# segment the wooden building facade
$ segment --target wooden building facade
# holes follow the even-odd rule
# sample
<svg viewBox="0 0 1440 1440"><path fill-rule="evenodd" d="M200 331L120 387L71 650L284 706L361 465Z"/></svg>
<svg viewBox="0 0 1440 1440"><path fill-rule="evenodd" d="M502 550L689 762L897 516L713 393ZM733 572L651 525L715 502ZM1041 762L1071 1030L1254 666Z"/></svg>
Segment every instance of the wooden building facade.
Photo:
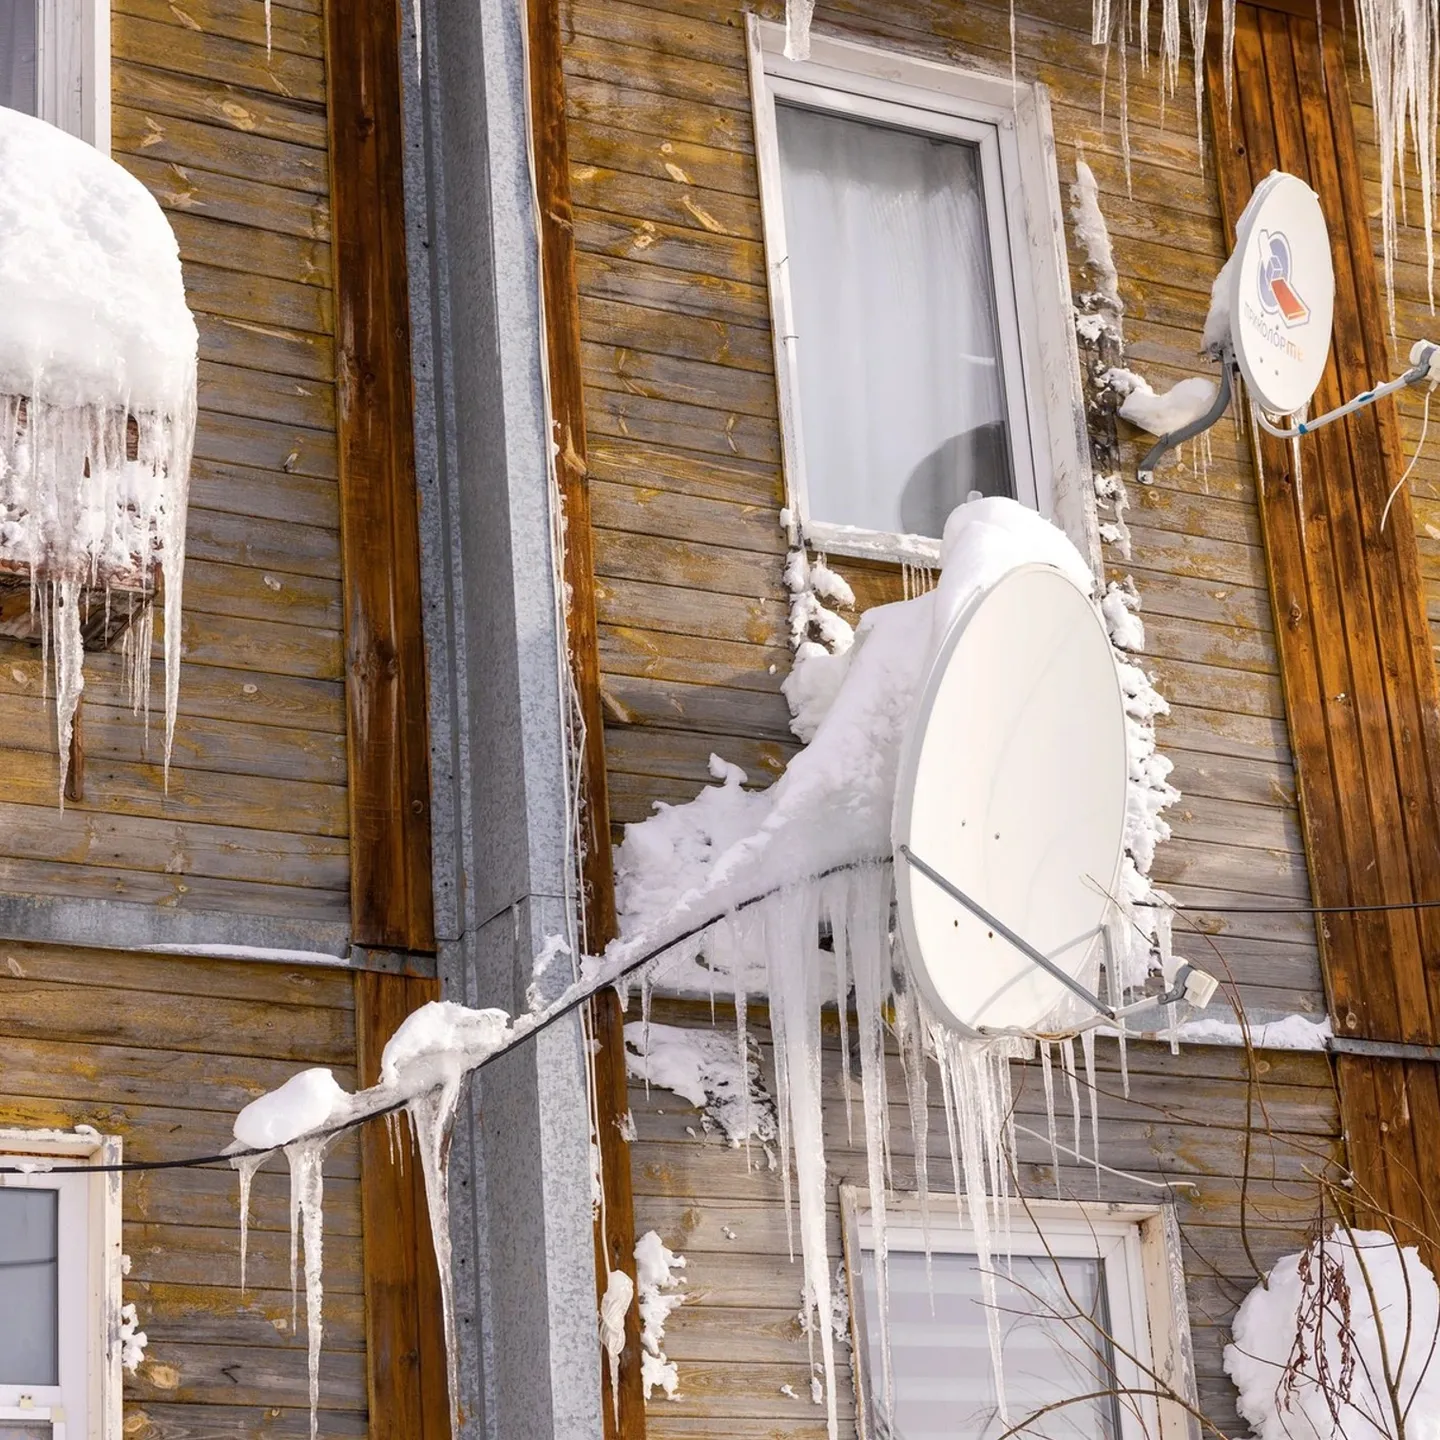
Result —
<svg viewBox="0 0 1440 1440"><path fill-rule="evenodd" d="M117 1139L124 1163L164 1162L223 1151L236 1109L306 1066L328 1066L347 1088L377 1079L380 1047L405 1013L437 992L430 877L429 779L401 172L400 20L395 6L232 1L39 4L29 41L79 98L73 125L149 188L174 228L199 337L199 405L187 531L183 678L168 787L162 769L163 723L130 711L118 649L90 654L67 802L57 809L57 756L41 648L0 639L0 1125L7 1162L80 1125ZM224 1166L125 1173L111 1265L149 1340L146 1358L124 1382L124 1410L66 1407L70 1436L308 1435L305 1321L293 1319L288 1182L281 1166L260 1172L253 1193L246 1288L240 1286L235 1176ZM438 1351L438 1313L419 1302L419 1276L434 1273L413 1166L397 1172L382 1135L339 1139L327 1159L322 1436L440 1433L448 1424L443 1355L430 1354L422 1400L420 1347ZM62 1415L21 1396L40 1428L10 1429L27 1415L6 1411L5 1433L50 1434ZM118 1381L117 1315L98 1317ZM72 1243L61 1224L62 1275Z"/></svg>
<svg viewBox="0 0 1440 1440"><path fill-rule="evenodd" d="M1228 419L1140 486L1134 468L1151 439L1120 424L1129 542L1106 530L1104 579L1135 578L1147 637L1141 662L1171 706L1156 728L1181 793L1153 877L1180 905L1176 947L1221 976L1251 1021L1331 1015L1345 1055L1132 1044L1130 1100L1122 1100L1114 1048L1100 1055L1100 1158L1135 1178L1104 1175L1098 1193L1115 1202L1164 1201L1181 1237L1198 1410L1224 1434L1244 1433L1221 1357L1238 1302L1278 1257L1303 1248L1330 1199L1319 1179L1355 1170L1361 1216L1433 1251L1434 1059L1425 912L1404 906L1437 898L1435 789L1436 461L1422 450L1383 533L1380 509L1422 439L1421 392L1413 391L1307 448L1299 475L1286 452ZM540 175L557 155L568 180L548 193L575 289L547 300L574 349L557 368L557 415L583 408L583 457L605 763L591 779L617 839L657 803L689 800L709 780L713 753L767 785L798 748L781 686L792 664L785 568L797 503L775 292L790 257L767 251L766 140L752 17L783 26L784 6L701 0L561 0L561 75L542 80L564 115L538 118ZM1250 189L1274 167L1296 172L1319 192L1331 231L1338 285L1335 354L1315 406L1322 409L1405 367L1410 342L1432 331L1414 202L1398 236L1393 328L1384 316L1377 141L1355 28L1329 7L1265 0L1238 8L1232 109L1227 107L1218 12L1212 15L1203 101L1186 50L1173 93L1162 94L1152 34L1150 68L1092 41L1089 5L1004 4L820 2L813 22L820 84L839 85L835 43L859 47L854 65L898 84L910 60L1013 83L1015 98L1043 93L1073 296L1097 289L1072 209L1077 160L1093 171L1119 274L1126 361L1160 389L1204 369L1200 342L1212 289ZM666 1352L681 1370L676 1398L651 1398L642 1423L659 1435L823 1433L825 1414L810 1397L815 1345L797 1318L802 1274L789 1258L780 1176L707 1130L668 1093L631 1081L634 1225L688 1256L686 1301L667 1321ZM866 1185L866 1162L827 1070L826 1130L832 1259L842 1255L842 1189ZM903 565L848 555L844 537L825 554L865 607L909 593ZM1027 1193L1053 1194L1045 1144L1021 1136ZM929 1188L953 1189L942 1119L931 1111ZM915 1189L909 1125L896 1105L896 1186ZM1038 1075L1017 1077L1021 1118L1043 1130ZM1065 1195L1094 1201L1097 1176L1067 1161ZM712 1009L677 1003L660 1019L704 1029ZM1092 381L1109 362L1065 327ZM857 1423L848 1368L841 1418ZM1397 906L1359 918L1342 908Z"/></svg>
<svg viewBox="0 0 1440 1440"><path fill-rule="evenodd" d="M473 9L364 0L112 0L103 30L111 153L155 194L174 226L202 345L180 710L168 791L146 726L121 703L119 656L88 657L77 792L59 812L40 653L0 641L0 1150L26 1154L25 1135L91 1125L137 1162L215 1153L242 1103L309 1064L361 1085L400 1018L431 995L521 1008L538 939L569 923L569 811L537 842L565 727L547 625L549 430L565 512L570 660L585 726L586 931L593 949L615 928L608 838L707 783L712 752L768 784L798 748L780 686L790 668L785 428L761 190L750 22L783 23L780 0L477 0ZM1406 905L1440 899L1440 740L1432 629L1440 623L1440 465L1422 453L1382 535L1378 509L1421 439L1420 401L1408 397L1333 432L1300 474L1229 421L1141 487L1132 476L1144 439L1121 429L1130 551L1105 541L1104 579L1135 578L1146 628L1144 664L1171 705L1158 730L1182 794L1153 875L1186 911L1178 948L1231 981L1251 1020L1331 1015L1345 1054L1133 1044L1127 1099L1113 1048L1099 1056L1103 1203L1141 1207L1179 1249L1196 1406L1226 1435L1241 1430L1221 1356L1238 1302L1276 1257L1301 1249L1322 1211L1322 1180L1355 1169L1361 1217L1435 1246L1425 1203L1440 1117L1432 924ZM457 1130L455 1241L467 1434L760 1435L821 1431L777 1176L705 1132L661 1090L626 1082L619 1003L595 1006L605 1235L590 1236L590 1115L579 1034L557 1030L525 1076L509 1070ZM1195 373L1210 291L1249 188L1276 164L1308 178L1327 208L1340 283L1335 355L1321 404L1395 370L1428 323L1423 235L1402 222L1391 328L1377 261L1380 164L1354 30L1304 0L1261 0L1239 7L1231 110L1212 33L1200 145L1188 57L1167 97L1131 52L1122 112L1118 50L1095 46L1081 0L1006 5L955 0L823 0L814 37L1011 86L1037 106L1074 296L1096 285L1069 213L1077 160L1094 172L1118 267L1126 361L1159 387ZM292 1325L285 1177L262 1171L254 1192L247 1291L239 1290L233 1176L180 1168L124 1176L118 1240L149 1354L124 1390L123 1434L136 1440L307 1435L305 1347ZM320 1434L430 1439L448 1429L444 1360L419 1178L375 1128L333 1147L327 1168L326 1319ZM678 1398L641 1400L638 1322L629 1316L618 1418L603 1387L589 1274L577 1291L565 1257L626 1257L648 1229L688 1257L687 1299L667 1323ZM832 1257L853 1256L865 1158L847 1131L834 1013L829 1014L826 1107ZM902 596L910 575L830 549L863 608ZM1076 538L1100 534L1084 452L1066 501ZM1057 364L1095 382L1100 352L1076 341L1067 309ZM1023 1189L1053 1195L1046 1143L1022 1139ZM930 1189L952 1189L943 1120L930 1109ZM896 1185L915 1186L912 1118L896 1111ZM1097 1173L1072 1155L1061 1189L1094 1212ZM1038 1077L1016 1078L1026 1128L1043 1130ZM842 1347L843 1425L856 1427L855 1367ZM711 1015L674 999L655 1018L699 1028Z"/></svg>

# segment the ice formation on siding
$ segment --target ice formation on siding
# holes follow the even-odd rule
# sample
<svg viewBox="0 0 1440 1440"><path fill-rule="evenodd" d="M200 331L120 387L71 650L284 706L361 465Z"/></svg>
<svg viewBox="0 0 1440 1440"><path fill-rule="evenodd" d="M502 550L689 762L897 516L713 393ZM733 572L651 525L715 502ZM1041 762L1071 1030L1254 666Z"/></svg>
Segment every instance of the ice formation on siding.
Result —
<svg viewBox="0 0 1440 1440"><path fill-rule="evenodd" d="M325 1072L309 1072L248 1106L236 1120L237 1141L284 1148L291 1161L292 1211L303 1233L313 1417L322 1322L320 1169L328 1130L404 1107L419 1146L441 1281L452 1403L458 1403L448 1204L448 1139L465 1075L566 1007L582 985L615 981L623 968L695 931L654 963L642 989L641 1034L664 1030L648 1019L653 978L734 994L737 1013L734 1077L749 1069L745 1006L750 994L767 994L776 1058L777 1133L789 1221L793 1172L808 1336L819 1340L829 1429L836 1434L833 1262L826 1252L819 1009L826 1000L854 995L858 1020L862 1102L880 1295L886 1295L885 1194L892 1185L885 1058L887 1022L897 1036L911 1112L918 1181L924 1198L928 1063L938 1068L957 1203L972 1230L986 1284L993 1290L990 1257L1005 1247L1005 1209L1013 1151L1009 1063L1032 1052L1026 1040L969 1039L949 1033L927 1014L908 981L905 956L892 932L889 836L900 745L934 646L975 594L1021 564L1050 562L1090 588L1091 573L1062 532L1013 501L981 498L960 508L947 524L937 589L866 613L844 661L844 676L809 745L768 792L751 793L734 767L712 766L723 783L630 828L616 864L623 935L546 1009L511 1020L503 1013L436 1001L411 1015L385 1046L377 1085L351 1097ZM1168 765L1154 752L1153 718L1163 704L1138 666L1120 661L1130 734L1131 798L1110 992L1118 997L1167 960L1162 910L1139 910L1133 900L1152 895L1144 876L1164 826ZM675 1257L647 1235L636 1253L647 1384L674 1393L679 1373L662 1351L664 1319L679 1301ZM1102 605L1117 645L1142 641L1133 590L1111 588ZM1073 1046L1058 1046L1069 1088L1079 1149L1080 1103ZM1044 1024L1063 1033L1077 1017L1063 1006Z"/></svg>
<svg viewBox="0 0 1440 1440"><path fill-rule="evenodd" d="M650 1230L638 1239L634 1249L641 1325L642 1362L642 1388L647 1401L653 1389L660 1388L668 1399L678 1399L678 1366L667 1357L662 1347L669 1315L684 1302L685 1295L679 1288L686 1280L675 1272L687 1266L685 1257L669 1250L656 1231Z"/></svg>
<svg viewBox="0 0 1440 1440"><path fill-rule="evenodd" d="M794 61L804 61L810 58L810 31L816 0L786 0L785 22L786 30L784 54L787 59Z"/></svg>
<svg viewBox="0 0 1440 1440"><path fill-rule="evenodd" d="M1330 1440L1334 1437L1366 1435L1378 1440L1436 1440L1440 1435L1440 1290L1414 1247L1400 1248L1390 1234L1333 1227L1299 1254L1283 1257L1243 1302L1232 1326L1233 1343L1226 1347L1223 1363L1239 1392L1238 1410L1259 1440Z"/></svg>
<svg viewBox="0 0 1440 1440"><path fill-rule="evenodd" d="M642 1021L627 1023L624 1028L627 1070L630 1076L670 1090L704 1112L703 1122L708 1129L717 1123L733 1148L754 1138L765 1144L776 1139L774 1106L764 1088L759 1064L747 1045L713 1032Z"/></svg>
<svg viewBox="0 0 1440 1440"><path fill-rule="evenodd" d="M918 1185L924 1190L926 1066L937 1066L958 1202L974 1235L982 1274L989 1274L992 1246L1001 1246L1011 1160L1009 1062L1032 1053L1029 1041L964 1038L929 1016L908 981L905 958L889 924L893 881L888 840L901 741L931 656L952 621L978 592L1018 565L1038 561L1055 565L1089 591L1091 572L1062 531L1012 500L979 499L958 508L945 528L940 582L933 592L865 612L846 651L833 656L834 696L816 719L812 740L768 792L745 792L733 773L686 805L659 805L655 817L630 827L616 858L622 938L612 956L716 915L689 969L660 971L664 984L768 994L775 1060L782 1184L790 1217L792 1168L809 1335L819 1337L830 1431L837 1429L833 1343L829 1323L832 1273L824 1235L825 1162L821 1121L819 1010L826 999L855 992L868 1175L876 1239L876 1280L883 1314L886 1294L885 1195L891 1184L884 1050L887 1012L893 1014L912 1112ZM1164 704L1139 666L1116 652L1126 704L1131 776L1126 858L1114 932L1113 995L1142 983L1152 968L1166 963L1163 912L1135 905L1153 894L1146 878L1156 843L1168 833L1160 812L1178 796L1168 784L1168 763L1155 752L1153 723ZM1133 585L1106 593L1103 609L1116 644L1136 648L1144 641ZM1073 1048L1060 1047L1079 1125L1079 1097ZM1043 1027L1065 1032L1078 1017L1064 1005ZM890 1393L890 1365L882 1343L882 1397Z"/></svg>
<svg viewBox="0 0 1440 1440"><path fill-rule="evenodd" d="M1381 161L1380 191L1384 270L1391 331L1395 329L1394 268L1397 228L1395 192L1398 181L1404 204L1405 156L1411 149L1418 174L1427 264L1427 284L1432 312L1434 308L1434 202L1436 186L1435 152L1437 119L1440 115L1440 14L1434 4L1417 4L1410 0L1355 0L1364 62L1369 75L1377 143Z"/></svg>
<svg viewBox="0 0 1440 1440"><path fill-rule="evenodd" d="M133 1375L144 1360L149 1336L139 1328L138 1312L135 1303L128 1303L121 1306L121 1322L118 1335L121 1355L121 1363L124 1370Z"/></svg>
<svg viewBox="0 0 1440 1440"><path fill-rule="evenodd" d="M323 1158L334 1128L404 1109L409 1116L420 1158L439 1273L452 1418L458 1415L459 1395L454 1294L450 1249L448 1169L451 1128L465 1076L498 1050L534 1029L540 1017L526 1014L512 1024L505 1012L436 1001L420 1008L404 1020L382 1051L379 1083L352 1096L337 1085L328 1069L306 1070L244 1108L233 1123L237 1149L263 1151L231 1161L240 1173L242 1248L252 1173L276 1149L283 1149L289 1163L291 1188L291 1274L294 1293L301 1235L303 1240L312 1438L316 1432L319 1360L323 1331ZM552 1009L566 1004L564 995Z"/></svg>
<svg viewBox="0 0 1440 1440"><path fill-rule="evenodd" d="M197 330L186 304L177 244L161 208L141 183L93 147L33 117L0 108L0 286L6 298L0 329L0 566L29 576L54 670L63 787L73 717L83 683L81 593L86 587L148 592L159 569L165 598L165 763L168 772L178 694L186 507L196 405ZM131 677L136 705L148 701L149 643L132 658ZM133 424L136 456L127 458Z"/></svg>

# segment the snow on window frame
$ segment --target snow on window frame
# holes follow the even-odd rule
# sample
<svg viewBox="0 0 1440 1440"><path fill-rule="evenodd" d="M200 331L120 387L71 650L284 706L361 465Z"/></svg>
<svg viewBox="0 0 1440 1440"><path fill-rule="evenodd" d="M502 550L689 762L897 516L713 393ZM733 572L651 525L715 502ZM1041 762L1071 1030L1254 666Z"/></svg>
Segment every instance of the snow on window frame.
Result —
<svg viewBox="0 0 1440 1440"><path fill-rule="evenodd" d="M958 119L994 126L1005 195L986 199L1008 201L1000 225L1006 235L1018 325L1022 376L1005 376L1011 394L1022 394L1032 462L1029 475L1017 474L1019 498L1059 524L1094 565L1099 553L1083 389L1073 330L1073 312L1061 199L1047 87L919 59L815 33L806 61L785 59L785 26L747 18L751 89L788 505L806 542L822 551L932 566L939 555L939 539L830 524L811 518L800 429L798 372L787 270L779 152L775 116L776 88L812 87L808 107L836 110L835 92L845 96L846 112L864 116L867 102L904 107L916 131L942 133Z"/></svg>
<svg viewBox="0 0 1440 1440"><path fill-rule="evenodd" d="M122 1160L122 1139L82 1126L72 1130L0 1128L0 1161L8 1165L35 1162L33 1174L0 1176L2 1188L58 1188L60 1192L60 1385L51 1388L19 1383L0 1385L0 1420L48 1421L51 1408L58 1412L53 1422L56 1440L112 1440L122 1432L123 1360L128 1349L137 1364L144 1339L122 1313L121 1179L118 1173L65 1174L68 1165L118 1165Z"/></svg>
<svg viewBox="0 0 1440 1440"><path fill-rule="evenodd" d="M1172 1205L1090 1201L1016 1199L1008 1202L1009 1247L1013 1255L1101 1258L1105 1268L1112 1336L1135 1360L1117 1356L1116 1373L1122 1388L1154 1392L1154 1379L1139 1367L1144 1365L1177 1394L1196 1404L1197 1392L1178 1222ZM858 1440L881 1440L885 1426L871 1422L869 1360L862 1275L864 1252L872 1247L869 1190L844 1183L839 1188L842 1247L853 1363ZM972 1232L945 1195L892 1194L888 1197L885 1237L887 1252L972 1253ZM1118 1440L1192 1440L1191 1415L1176 1402L1138 1393L1121 1401L1122 1425Z"/></svg>

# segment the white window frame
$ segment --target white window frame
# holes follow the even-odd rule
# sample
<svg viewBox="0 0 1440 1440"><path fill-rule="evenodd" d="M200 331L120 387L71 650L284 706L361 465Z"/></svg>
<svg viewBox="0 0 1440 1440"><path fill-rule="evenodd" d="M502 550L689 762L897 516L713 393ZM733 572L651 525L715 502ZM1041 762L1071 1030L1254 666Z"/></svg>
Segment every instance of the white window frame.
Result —
<svg viewBox="0 0 1440 1440"><path fill-rule="evenodd" d="M1099 546L1085 413L1048 94L1045 87L905 56L813 33L809 60L797 63L784 57L784 26L747 18L751 86L788 505L801 537L816 550L931 565L939 559L939 539L819 522L811 515L799 412L798 347L789 282L776 111L776 99L803 103L810 108L978 144L984 182L1007 413L1018 498L1061 524L1099 574Z"/></svg>
<svg viewBox="0 0 1440 1440"><path fill-rule="evenodd" d="M1120 1387L1138 1392L1156 1390L1148 1369L1193 1408L1197 1398L1179 1230L1172 1205L1028 1200L1011 1202L1008 1208L1010 1254L1062 1258L1099 1258L1104 1267L1111 1332L1116 1342L1115 1368ZM862 1280L863 1251L873 1247L869 1191L859 1187L841 1186L842 1237L851 1321L859 1440L874 1440L867 1389L868 1350ZM1120 1406L1122 1440L1199 1440L1195 1412L1176 1402L1138 1393ZM974 1254L974 1230L959 1220L949 1196L932 1194L929 1199L929 1239L932 1253ZM888 1252L925 1250L925 1232L918 1195L904 1194L886 1198Z"/></svg>
<svg viewBox="0 0 1440 1440"><path fill-rule="evenodd" d="M24 1175L0 1174L0 1188L50 1189L59 1191L60 1385L49 1387L0 1384L0 1419L51 1423L54 1440L122 1440L121 1243L121 1186L119 1173L65 1173L70 1166L121 1163L122 1140L83 1127L73 1131L0 1129L0 1164L38 1160L49 1166Z"/></svg>
<svg viewBox="0 0 1440 1440"><path fill-rule="evenodd" d="M37 116L109 154L111 146L110 19L109 0L37 0Z"/></svg>

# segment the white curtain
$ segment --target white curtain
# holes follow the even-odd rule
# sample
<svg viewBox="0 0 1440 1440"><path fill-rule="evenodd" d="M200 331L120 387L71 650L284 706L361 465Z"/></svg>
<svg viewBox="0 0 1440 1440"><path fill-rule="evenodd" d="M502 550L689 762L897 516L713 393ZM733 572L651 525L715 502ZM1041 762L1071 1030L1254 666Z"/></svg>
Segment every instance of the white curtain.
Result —
<svg viewBox="0 0 1440 1440"><path fill-rule="evenodd" d="M0 105L34 115L37 109L37 59L36 0L0 0Z"/></svg>
<svg viewBox="0 0 1440 1440"><path fill-rule="evenodd" d="M58 1384L58 1198L55 1189L0 1188L0 1384L48 1386Z"/></svg>
<svg viewBox="0 0 1440 1440"><path fill-rule="evenodd" d="M810 518L882 531L939 536L948 512L971 492L1013 494L995 316L995 296L977 147L781 103L777 108L789 280L793 304Z"/></svg>
<svg viewBox="0 0 1440 1440"><path fill-rule="evenodd" d="M1053 1402L1104 1390L1115 1385L1107 1355L1109 1323L1102 1266L1098 1260L1012 1256L1008 1281L1001 1263L996 1282L1002 1333L1003 1376L1010 1425L1000 1420L980 1273L976 1256L936 1252L928 1278L924 1253L891 1250L887 1261L894 1391L893 1440L991 1440ZM1078 1401L1050 1411L1023 1432L1035 1440L1118 1440L1117 1398L1109 1396L1101 1400ZM880 1339L872 1253L865 1250L863 1282L869 1361L867 1376L873 1412L880 1416ZM873 1432L884 1435L883 1422Z"/></svg>

